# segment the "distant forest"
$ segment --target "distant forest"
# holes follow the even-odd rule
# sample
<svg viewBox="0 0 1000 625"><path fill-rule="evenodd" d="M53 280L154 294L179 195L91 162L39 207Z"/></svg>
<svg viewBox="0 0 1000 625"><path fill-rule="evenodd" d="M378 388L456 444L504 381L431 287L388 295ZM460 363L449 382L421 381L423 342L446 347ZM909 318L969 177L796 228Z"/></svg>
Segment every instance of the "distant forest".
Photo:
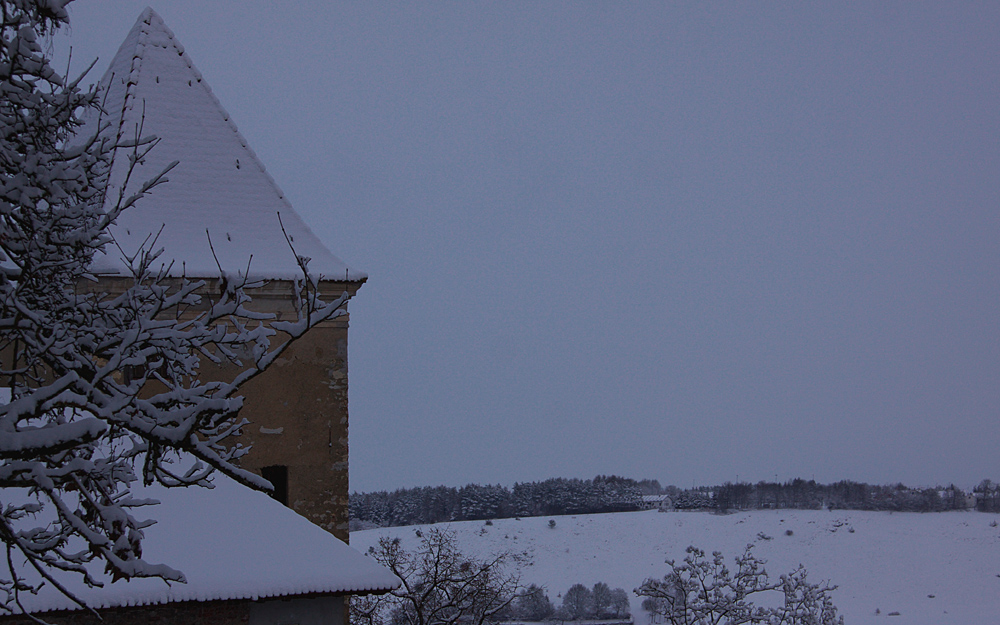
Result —
<svg viewBox="0 0 1000 625"><path fill-rule="evenodd" d="M710 510L720 512L761 509L832 509L927 512L973 508L985 512L1000 512L1000 485L986 479L969 494L954 486L916 489L899 484L884 486L848 481L825 484L798 479L785 482L727 483L719 486L682 489L675 486L662 487L657 480L636 480L622 477L600 475L591 480L555 478L539 482L518 483L512 487L470 484L461 488L438 486L350 494L351 531L375 527L397 526L466 520L632 511L653 507L681 510Z"/></svg>

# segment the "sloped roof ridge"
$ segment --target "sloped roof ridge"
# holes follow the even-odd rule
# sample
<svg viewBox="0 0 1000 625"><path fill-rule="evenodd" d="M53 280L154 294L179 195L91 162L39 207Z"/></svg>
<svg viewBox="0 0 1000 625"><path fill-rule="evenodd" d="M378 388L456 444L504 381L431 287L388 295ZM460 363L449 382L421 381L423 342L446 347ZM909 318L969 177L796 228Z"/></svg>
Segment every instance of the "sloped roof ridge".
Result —
<svg viewBox="0 0 1000 625"><path fill-rule="evenodd" d="M155 11L147 7L133 26L101 80L105 110L100 114L121 142L156 136L159 144L139 163L133 180L131 168L122 157L112 163L109 187L123 193L175 163L166 179L175 181L155 191L117 219L112 231L123 255L119 258L107 253L96 256L92 268L99 275L120 275L128 270L128 254L137 253L154 235L163 252L155 261L170 274L202 278L216 277L219 269L253 279L292 280L303 277L296 257L312 259L308 269L313 280L364 282L368 275L347 265L321 241L293 207L173 33Z"/></svg>
<svg viewBox="0 0 1000 625"><path fill-rule="evenodd" d="M192 73L196 81L206 92L221 114L223 119L237 137L242 147L247 151L253 162L265 177L289 211L295 211L279 186L238 128L228 112L217 97L170 28L154 9L147 6L140 15L134 27L139 29L138 39L132 61L131 71L127 83L124 109L130 109L135 95L135 87L138 83L138 77L142 70L143 53L154 28L162 33L177 52ZM119 130L124 126L126 117L123 110ZM121 138L121 131L117 137Z"/></svg>
<svg viewBox="0 0 1000 625"><path fill-rule="evenodd" d="M116 132L116 137L118 144L122 140L126 118L126 111L130 109L134 96L136 81L133 72L137 72L141 61L141 49L145 45L141 42L144 38L141 26L148 21L148 14L152 14L152 9L148 6L142 13L115 55L110 66L100 81L101 85L109 85L113 80L116 74L117 64L124 53L131 47L133 51L127 66L128 76L125 81L125 91L121 111L114 111L118 116Z"/></svg>
<svg viewBox="0 0 1000 625"><path fill-rule="evenodd" d="M75 595L96 609L119 607L168 604L173 602L256 599L323 594L383 593L398 587L400 582L391 571L263 493L248 488L221 474L215 475L213 489L194 487L180 489L132 484L132 496L137 499L151 499L161 502L154 510L157 522L144 531L144 556L152 561L166 561L186 574L187 583L169 584L158 578L135 578L111 582L110 575L97 569L93 573L104 587L88 587L81 576L58 570L55 577ZM76 604L49 583L37 593L21 597L25 609L35 612L79 609ZM29 571L32 583L38 575Z"/></svg>

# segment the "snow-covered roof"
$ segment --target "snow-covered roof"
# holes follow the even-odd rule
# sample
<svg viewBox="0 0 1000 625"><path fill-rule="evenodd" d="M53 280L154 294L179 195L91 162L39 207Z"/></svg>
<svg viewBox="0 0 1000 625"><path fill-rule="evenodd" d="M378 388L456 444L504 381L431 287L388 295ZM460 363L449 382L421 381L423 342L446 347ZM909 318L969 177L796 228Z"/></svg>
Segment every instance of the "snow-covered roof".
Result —
<svg viewBox="0 0 1000 625"><path fill-rule="evenodd" d="M78 575L59 575L72 592L94 608L163 604L168 602L266 598L315 593L352 593L383 592L398 586L400 581L388 570L265 494L247 488L224 476L216 475L214 489L196 487L169 489L157 486L133 488L135 497L158 499L162 505L138 509L132 514L138 518L154 517L159 522L144 530L143 559L149 562L161 562L186 574L187 584L167 583L159 579L140 578L112 583L107 575L96 575L105 582L105 588L87 588ZM21 597L27 611L39 612L79 608L49 585L36 596L25 594Z"/></svg>
<svg viewBox="0 0 1000 625"><path fill-rule="evenodd" d="M152 235L160 232L156 245L165 249L160 261L168 265L173 262L172 274L211 278L220 274L206 232L210 233L215 253L225 272L247 274L255 278L290 279L302 276L294 256L310 257L309 272L322 280L363 281L367 275L349 267L329 251L299 217L240 133L172 32L152 9L146 8L126 38L100 83L109 131L127 139L134 138L140 128L143 136L155 136L160 140L127 182L126 190L132 192L174 160L180 163L166 176L170 180L121 216L112 232L125 254L131 255ZM111 173L108 202L116 201L128 169L128 150L119 150ZM107 254L95 259L94 272L120 274L125 268L121 253L111 245ZM279 225L278 213L295 251L294 255ZM93 133L96 120L91 119L82 132Z"/></svg>

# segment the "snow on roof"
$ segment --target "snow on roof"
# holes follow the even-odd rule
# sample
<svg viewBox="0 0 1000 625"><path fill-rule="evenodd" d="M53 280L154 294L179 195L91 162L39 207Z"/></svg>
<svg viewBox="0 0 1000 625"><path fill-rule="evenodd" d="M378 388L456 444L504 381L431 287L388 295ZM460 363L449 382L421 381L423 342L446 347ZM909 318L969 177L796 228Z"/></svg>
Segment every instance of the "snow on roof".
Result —
<svg viewBox="0 0 1000 625"><path fill-rule="evenodd" d="M249 275L254 278L287 279L302 277L294 255L311 258L308 268L315 277L327 280L364 281L366 274L352 269L330 252L299 217L240 133L171 31L151 8L145 9L129 33L100 83L108 131L127 139L137 136L156 136L160 141L128 180L126 190L131 193L173 161L179 161L164 183L119 218L112 232L125 255L133 255L142 244L159 232L156 246L165 249L156 266L173 264L170 274L206 278L219 276L218 268L209 245L208 232L221 266L227 273ZM118 150L110 177L108 203L116 201L127 174L129 150ZM94 261L95 274L121 274L127 268L119 251L112 246ZM279 223L278 213L296 251L291 250ZM91 119L82 132L93 133L97 119Z"/></svg>
<svg viewBox="0 0 1000 625"><path fill-rule="evenodd" d="M99 608L160 604L169 602L267 598L314 593L349 593L382 592L398 587L400 581L388 570L263 493L245 487L217 473L214 489L195 487L168 489L158 486L132 488L135 497L158 499L162 505L135 510L136 518L153 517L159 522L144 530L143 559L149 562L161 562L186 574L187 584L167 583L159 579L142 578L112 583L107 575L95 576L105 582L105 588L87 588L78 575L58 575L71 591L92 607ZM26 594L21 597L26 609L32 612L78 609L74 603L47 584L36 596Z"/></svg>

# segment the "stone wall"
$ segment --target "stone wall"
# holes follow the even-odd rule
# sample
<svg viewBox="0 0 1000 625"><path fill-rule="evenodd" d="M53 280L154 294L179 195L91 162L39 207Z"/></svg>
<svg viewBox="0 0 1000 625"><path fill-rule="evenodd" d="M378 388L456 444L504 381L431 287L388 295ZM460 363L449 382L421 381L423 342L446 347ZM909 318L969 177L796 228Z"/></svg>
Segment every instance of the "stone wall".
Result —
<svg viewBox="0 0 1000 625"><path fill-rule="evenodd" d="M348 542L348 336L349 316L342 316L318 325L286 350L265 373L250 381L244 388L244 408L240 415L252 423L244 429L239 443L253 447L241 460L241 466L259 472L265 467L278 465L288 467L288 506L344 541ZM292 306L292 284L275 280L263 288L252 291L253 309L277 314L278 320L289 320L298 318ZM360 288L360 283L322 283L323 300L331 301L346 289L353 295ZM233 372L227 367L219 374L228 378Z"/></svg>
<svg viewBox="0 0 1000 625"><path fill-rule="evenodd" d="M50 612L35 615L52 625L290 625L344 625L344 598L340 596L301 596L260 600L241 600L176 602L149 606L110 608L98 610L101 619L83 610ZM4 625L33 625L37 622L22 616L0 616L0 622Z"/></svg>
<svg viewBox="0 0 1000 625"><path fill-rule="evenodd" d="M341 318L312 330L284 353L265 374L251 381L245 388L245 407L241 414L251 422L240 438L242 443L252 445L252 451L240 461L242 466L259 472L265 466L280 465L288 467L288 506L346 542L348 538L348 425L347 318Z"/></svg>
<svg viewBox="0 0 1000 625"><path fill-rule="evenodd" d="M104 609L99 610L100 619L87 611L63 611L42 613L37 616L52 625L133 625L141 623L151 625L240 625L249 624L251 600L232 600L228 601L196 602L181 602L150 606ZM0 623L7 625L33 625L37 622L24 617L0 617Z"/></svg>
<svg viewBox="0 0 1000 625"><path fill-rule="evenodd" d="M317 325L286 350L266 372L250 381L244 388L245 401L241 416L250 421L237 442L253 448L240 462L243 467L258 472L268 466L285 466L288 473L288 506L347 543L348 537L348 336L349 316L343 316ZM277 320L295 320L297 316L292 304L293 284L287 281L273 281L249 292L253 300L250 309L277 314ZM82 283L82 290L112 293L120 292L131 282L120 278L102 278L98 284ZM363 283L325 282L320 285L324 300L330 301L346 290L353 296ZM202 379L231 379L235 372L232 366L216 366L202 359ZM213 281L206 281L205 293L218 292L218 285Z"/></svg>

